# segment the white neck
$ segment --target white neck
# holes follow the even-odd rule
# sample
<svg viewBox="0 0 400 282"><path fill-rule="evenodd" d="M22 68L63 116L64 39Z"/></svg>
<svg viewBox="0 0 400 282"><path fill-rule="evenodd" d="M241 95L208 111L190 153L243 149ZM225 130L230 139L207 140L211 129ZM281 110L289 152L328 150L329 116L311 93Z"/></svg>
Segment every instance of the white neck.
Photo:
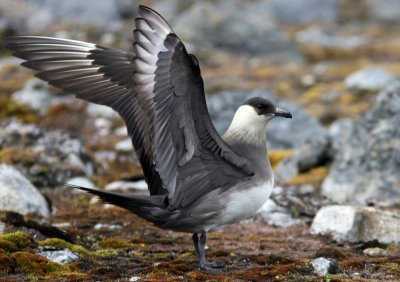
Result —
<svg viewBox="0 0 400 282"><path fill-rule="evenodd" d="M267 116L263 115L259 115L253 107L248 105L242 105L236 112L230 126L222 138L229 143L239 143L246 144L258 147L266 148L266 137L265 132L267 123L274 117L273 115Z"/></svg>

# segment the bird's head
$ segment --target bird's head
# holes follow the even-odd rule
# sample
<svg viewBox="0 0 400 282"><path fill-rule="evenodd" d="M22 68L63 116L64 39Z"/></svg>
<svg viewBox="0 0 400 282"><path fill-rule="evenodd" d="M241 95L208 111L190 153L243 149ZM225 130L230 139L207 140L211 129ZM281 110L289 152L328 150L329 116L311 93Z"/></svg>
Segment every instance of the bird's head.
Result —
<svg viewBox="0 0 400 282"><path fill-rule="evenodd" d="M231 124L224 136L230 139L235 138L241 141L241 143L256 143L265 144L265 129L269 121L276 117L292 118L291 113L277 107L269 100L259 97L255 97L248 100L239 107L235 114Z"/></svg>

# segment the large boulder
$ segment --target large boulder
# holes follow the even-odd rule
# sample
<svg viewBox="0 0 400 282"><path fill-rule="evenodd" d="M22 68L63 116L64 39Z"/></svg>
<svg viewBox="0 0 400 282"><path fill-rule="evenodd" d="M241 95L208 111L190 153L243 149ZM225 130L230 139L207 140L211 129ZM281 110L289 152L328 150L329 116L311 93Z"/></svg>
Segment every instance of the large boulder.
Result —
<svg viewBox="0 0 400 282"><path fill-rule="evenodd" d="M299 106L288 101L275 98L269 91L239 91L237 92L221 92L211 96L207 97L207 102L209 111L215 127L220 134L223 134L229 126L235 112L239 106L249 98L259 96L271 100L279 107L291 112L293 116L292 120L281 118L276 118L269 123L267 129L267 136L268 148L273 149L294 149L299 148L307 141L313 141L322 140L324 143L327 137L327 132L319 122L313 117L307 113Z"/></svg>
<svg viewBox="0 0 400 282"><path fill-rule="evenodd" d="M341 242L345 241L354 242L366 242L376 240L382 243L396 243L400 242L400 215L393 213L369 207L343 206L335 205L333 206L326 206L320 209L316 215L311 226L310 232L313 234L330 235L335 240Z"/></svg>
<svg viewBox="0 0 400 282"><path fill-rule="evenodd" d="M5 210L14 211L23 214L32 213L36 213L44 217L49 218L50 216L50 211L47 202L37 189L18 171L11 166L4 164L0 164L0 210Z"/></svg>
<svg viewBox="0 0 400 282"><path fill-rule="evenodd" d="M336 151L334 161L331 166L329 173L322 185L322 194L339 203L357 203L364 204L370 201L384 201L388 204L395 204L400 202L400 113L400 81L395 81L377 96L375 103L362 117L350 126L346 126L340 134L336 134L334 140Z"/></svg>

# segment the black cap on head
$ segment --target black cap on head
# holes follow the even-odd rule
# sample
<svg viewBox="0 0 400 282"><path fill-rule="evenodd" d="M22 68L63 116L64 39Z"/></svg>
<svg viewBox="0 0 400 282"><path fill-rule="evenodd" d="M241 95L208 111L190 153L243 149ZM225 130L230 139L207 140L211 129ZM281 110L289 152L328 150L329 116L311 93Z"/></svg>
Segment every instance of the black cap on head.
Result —
<svg viewBox="0 0 400 282"><path fill-rule="evenodd" d="M266 99L259 97L255 97L248 100L244 103L244 105L248 105L253 107L259 115L275 114L273 115L278 116L289 118L292 118L292 115L288 112L284 110L278 108L270 101Z"/></svg>

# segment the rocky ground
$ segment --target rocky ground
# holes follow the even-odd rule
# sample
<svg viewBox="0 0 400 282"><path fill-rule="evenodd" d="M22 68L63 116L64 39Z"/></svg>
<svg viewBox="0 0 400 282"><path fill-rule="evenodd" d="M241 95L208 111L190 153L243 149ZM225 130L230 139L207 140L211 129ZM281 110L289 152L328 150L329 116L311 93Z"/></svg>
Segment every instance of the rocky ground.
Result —
<svg viewBox="0 0 400 282"><path fill-rule="evenodd" d="M0 49L0 202L0 268L0 280L191 280L202 280L367 281L400 281L400 87L398 76L400 69L400 6L397 0L298 0L294 3L288 0L170 1L141 1L162 13L187 46L199 59L205 83L210 113L218 131L222 133L227 127L236 108L249 97L261 96L274 100L279 106L292 112L294 120L272 120L267 129L269 153L278 183L271 197L254 218L208 235L207 255L210 262L227 266L223 271L199 271L190 235L157 229L147 222L119 208L104 204L95 197L63 187L63 183L134 193L146 193L141 171L122 122L113 111L75 99L72 95L60 92L33 78L33 73L19 66L6 49ZM37 34L72 38L130 50L132 40L131 31L138 3L129 0L109 1L73 1L5 0L0 2L0 35Z"/></svg>

